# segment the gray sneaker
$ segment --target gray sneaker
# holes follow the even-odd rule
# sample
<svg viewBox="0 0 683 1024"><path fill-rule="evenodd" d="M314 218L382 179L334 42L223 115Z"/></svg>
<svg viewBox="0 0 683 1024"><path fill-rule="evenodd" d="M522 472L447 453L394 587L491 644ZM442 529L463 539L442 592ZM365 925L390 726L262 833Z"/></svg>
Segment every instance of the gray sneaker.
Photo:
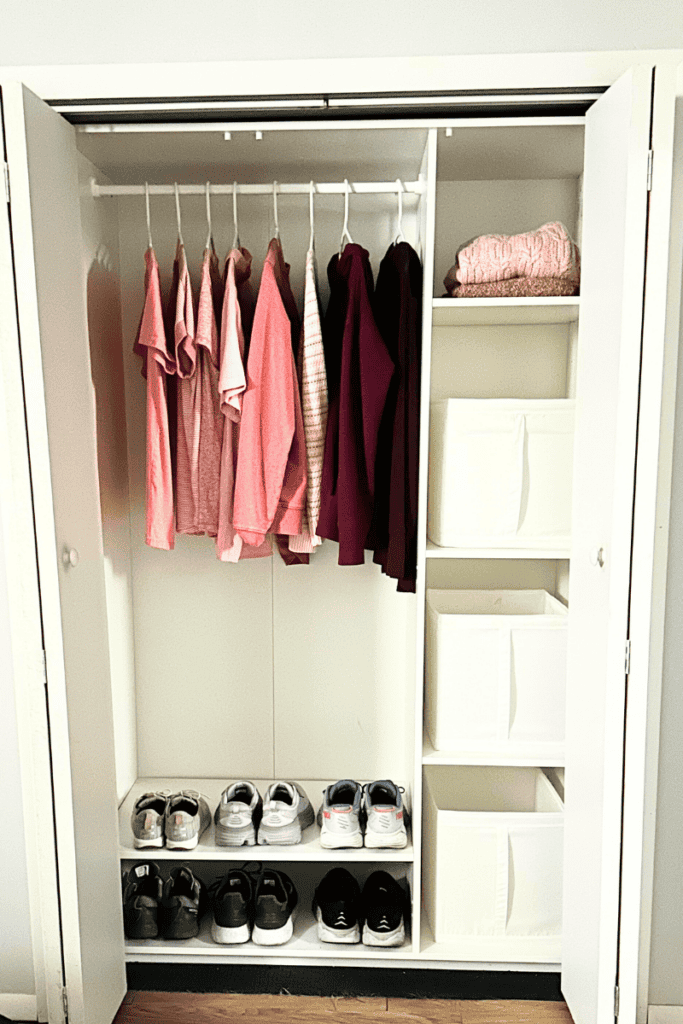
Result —
<svg viewBox="0 0 683 1024"><path fill-rule="evenodd" d="M193 849L197 847L201 835L208 827L211 821L211 814L205 797L193 790L184 790L171 796L166 810L165 823L166 846L170 849Z"/></svg>
<svg viewBox="0 0 683 1024"><path fill-rule="evenodd" d="M321 829L320 842L322 848L327 849L359 848L363 846L362 820L363 816L361 804L363 789L355 780L344 779L329 786L323 791L324 801L318 812L318 823Z"/></svg>
<svg viewBox="0 0 683 1024"><path fill-rule="evenodd" d="M159 847L164 846L164 821L171 791L160 791L158 792L147 792L138 797L131 815L131 826L134 838L134 848Z"/></svg>
<svg viewBox="0 0 683 1024"><path fill-rule="evenodd" d="M228 787L222 794L214 815L216 845L221 846L233 846L256 845L256 834L262 811L262 799L253 783L246 781L239 781Z"/></svg>
<svg viewBox="0 0 683 1024"><path fill-rule="evenodd" d="M365 847L379 849L383 848L402 849L407 845L407 815L402 798L403 788L396 785L391 780L379 780L367 784L364 788L364 809L366 822Z"/></svg>
<svg viewBox="0 0 683 1024"><path fill-rule="evenodd" d="M262 818L258 833L258 845L294 845L301 841L303 830L314 823L314 812L306 793L298 783L279 781L270 785L265 793Z"/></svg>

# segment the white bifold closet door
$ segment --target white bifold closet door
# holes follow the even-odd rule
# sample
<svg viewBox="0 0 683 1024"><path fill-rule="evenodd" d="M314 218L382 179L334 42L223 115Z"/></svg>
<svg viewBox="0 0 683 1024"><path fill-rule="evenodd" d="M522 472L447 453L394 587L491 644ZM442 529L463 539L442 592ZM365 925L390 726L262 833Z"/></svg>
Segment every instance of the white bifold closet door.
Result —
<svg viewBox="0 0 683 1024"><path fill-rule="evenodd" d="M125 982L110 677L96 445L95 408L90 368L86 299L82 268L80 210L74 131L67 122L21 85L2 84L3 124L11 187L12 241L41 592L51 746L64 972L71 1024L110 1024L126 991Z"/></svg>
<svg viewBox="0 0 683 1024"><path fill-rule="evenodd" d="M618 963L624 727L626 692L625 646L628 635L628 618L648 200L647 171L650 131L652 68L629 71L590 108L586 116L581 291L570 589L566 762L562 990L576 1024L611 1024L614 1019Z"/></svg>

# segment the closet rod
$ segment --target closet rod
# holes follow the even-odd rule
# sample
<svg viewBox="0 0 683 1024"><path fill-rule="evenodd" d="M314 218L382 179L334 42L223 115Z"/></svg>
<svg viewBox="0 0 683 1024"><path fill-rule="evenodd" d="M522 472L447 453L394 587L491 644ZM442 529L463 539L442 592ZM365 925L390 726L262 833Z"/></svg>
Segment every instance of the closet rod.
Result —
<svg viewBox="0 0 683 1024"><path fill-rule="evenodd" d="M100 185L93 179L91 183L93 197L128 196L145 196L145 185ZM361 194L396 194L401 187L396 180L385 182L349 182L351 192ZM244 195L268 195L272 197L273 182L265 184L238 184L236 193ZM293 194L310 195L310 182L304 183L278 183L277 190L279 194ZM344 183L315 182L315 194L344 194L345 188ZM206 184L178 185L178 192L183 195L206 195ZM426 188L424 181L408 181L401 183L405 193L422 194ZM175 185L155 185L149 184L149 195L175 195ZM216 195L233 195L233 184L210 184L210 193Z"/></svg>

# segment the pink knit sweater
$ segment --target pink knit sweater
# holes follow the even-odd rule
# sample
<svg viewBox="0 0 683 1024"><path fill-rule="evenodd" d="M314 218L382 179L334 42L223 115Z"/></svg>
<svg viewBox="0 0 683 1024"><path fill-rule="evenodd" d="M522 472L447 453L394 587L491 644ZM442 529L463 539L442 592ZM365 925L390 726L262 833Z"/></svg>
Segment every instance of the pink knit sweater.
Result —
<svg viewBox="0 0 683 1024"><path fill-rule="evenodd" d="M563 225L557 221L543 225L534 231L516 235L485 235L475 239L460 250L456 257L455 277L460 284L477 284L521 277L531 278L535 277L550 278L571 276L577 265L577 248Z"/></svg>

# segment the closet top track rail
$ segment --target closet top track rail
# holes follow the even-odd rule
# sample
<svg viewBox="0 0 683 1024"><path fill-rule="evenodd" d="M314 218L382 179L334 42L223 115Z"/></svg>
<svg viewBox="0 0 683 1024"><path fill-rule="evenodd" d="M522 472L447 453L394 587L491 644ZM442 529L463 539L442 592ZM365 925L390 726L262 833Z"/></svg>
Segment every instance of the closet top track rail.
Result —
<svg viewBox="0 0 683 1024"><path fill-rule="evenodd" d="M401 191L408 194L423 194L426 189L426 183L422 181L408 181L399 183L397 180L386 182L348 182L349 193L364 194L396 194ZM146 185L100 185L93 178L91 185L93 197L145 196ZM238 195L273 195L273 182L265 184L239 184L235 187ZM276 187L277 194L293 194L310 195L311 183L278 183ZM314 194L344 194L346 190L345 183L314 182ZM206 195L206 184L178 184L178 193L182 195ZM154 185L149 183L148 190L149 195L175 195L175 184ZM232 195L235 190L234 184L209 184L209 192L214 195Z"/></svg>

